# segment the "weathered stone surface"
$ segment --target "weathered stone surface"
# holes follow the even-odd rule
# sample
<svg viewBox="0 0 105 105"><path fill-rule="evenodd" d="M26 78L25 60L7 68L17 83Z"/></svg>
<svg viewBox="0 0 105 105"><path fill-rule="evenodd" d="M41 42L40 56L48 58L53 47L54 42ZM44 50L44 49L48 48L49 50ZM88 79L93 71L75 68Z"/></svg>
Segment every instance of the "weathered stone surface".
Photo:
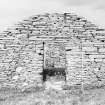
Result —
<svg viewBox="0 0 105 105"><path fill-rule="evenodd" d="M2 81L2 85L6 83L7 84L12 84L20 86L25 86L33 84L33 85L37 85L41 83L42 83L42 75L39 74L43 71L44 65L44 60L47 60L43 57L48 57L49 62L48 60L49 66L53 61L55 67L63 67L65 68L67 73L66 76L67 84L69 85L82 84L82 83L86 84L96 82L100 82L105 81L104 77L105 57L105 31L104 29L100 29L96 26L90 22L86 20L86 19L73 14L66 13L66 16L65 14L61 14L53 13L55 14L50 14L38 15L31 17L30 18L19 23L15 26L8 30L2 33L0 33L0 81ZM46 46L48 43L52 43L52 47L51 45L48 50L49 51L48 56L45 54L46 50ZM43 42L47 44L43 45ZM52 52L50 51L51 48Z"/></svg>

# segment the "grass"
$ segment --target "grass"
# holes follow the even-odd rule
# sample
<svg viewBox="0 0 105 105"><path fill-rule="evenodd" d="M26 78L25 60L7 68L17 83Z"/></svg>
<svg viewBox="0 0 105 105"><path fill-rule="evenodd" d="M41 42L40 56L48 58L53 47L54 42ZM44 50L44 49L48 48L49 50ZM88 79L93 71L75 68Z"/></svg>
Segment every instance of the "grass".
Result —
<svg viewBox="0 0 105 105"><path fill-rule="evenodd" d="M58 91L53 89L45 90L44 89L44 88L33 87L26 89L23 91L13 88L9 88L5 87L0 89L0 105L105 105L105 89L104 87L100 88L96 88L92 89L84 90L84 95L81 91L80 88L73 88L66 90L66 89L62 91Z"/></svg>

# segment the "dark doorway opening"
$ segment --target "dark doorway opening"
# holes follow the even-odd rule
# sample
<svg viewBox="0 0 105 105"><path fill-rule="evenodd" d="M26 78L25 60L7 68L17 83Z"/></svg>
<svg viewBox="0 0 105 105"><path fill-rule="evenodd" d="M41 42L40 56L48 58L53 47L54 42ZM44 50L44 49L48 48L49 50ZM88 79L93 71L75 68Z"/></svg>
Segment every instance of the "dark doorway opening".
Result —
<svg viewBox="0 0 105 105"><path fill-rule="evenodd" d="M66 61L65 63L66 58L65 53L65 49L64 44L60 42L61 43L57 42L56 43L54 42L50 43L44 43L43 47L44 51L44 56L43 60L44 58L43 73L42 71L43 82L47 81L48 79L50 82L50 78L52 78L56 81L66 81Z"/></svg>
<svg viewBox="0 0 105 105"><path fill-rule="evenodd" d="M58 79L60 81L61 80L66 81L66 75L65 68L49 68L51 69L47 68L49 69L44 69L42 74L43 78L43 82L47 81L47 80L51 78L49 77L55 77L57 81Z"/></svg>

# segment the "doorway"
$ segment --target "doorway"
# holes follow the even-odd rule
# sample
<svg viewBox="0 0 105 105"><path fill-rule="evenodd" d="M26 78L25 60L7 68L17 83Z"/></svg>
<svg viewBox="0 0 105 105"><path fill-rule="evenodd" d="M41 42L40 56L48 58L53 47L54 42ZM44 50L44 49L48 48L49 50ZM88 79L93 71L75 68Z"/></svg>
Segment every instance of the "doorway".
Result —
<svg viewBox="0 0 105 105"><path fill-rule="evenodd" d="M55 82L66 81L66 56L64 43L58 42L46 42L48 43L44 43L44 56L43 60L44 58L43 71L43 79L44 83L46 81Z"/></svg>

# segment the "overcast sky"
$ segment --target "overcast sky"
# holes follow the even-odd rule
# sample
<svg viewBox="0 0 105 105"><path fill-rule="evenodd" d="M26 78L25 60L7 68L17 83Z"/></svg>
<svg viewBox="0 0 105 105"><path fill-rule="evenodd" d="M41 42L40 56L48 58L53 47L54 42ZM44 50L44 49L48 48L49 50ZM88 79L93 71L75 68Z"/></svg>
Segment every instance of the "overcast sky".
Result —
<svg viewBox="0 0 105 105"><path fill-rule="evenodd" d="M21 20L26 19L31 16L33 15L47 13L52 13L59 12L57 13L71 12L76 14L80 16L86 17L89 21L91 21L97 25L103 28L105 28L105 0L1 0L0 3L0 31L2 31L8 27L9 27Z"/></svg>

